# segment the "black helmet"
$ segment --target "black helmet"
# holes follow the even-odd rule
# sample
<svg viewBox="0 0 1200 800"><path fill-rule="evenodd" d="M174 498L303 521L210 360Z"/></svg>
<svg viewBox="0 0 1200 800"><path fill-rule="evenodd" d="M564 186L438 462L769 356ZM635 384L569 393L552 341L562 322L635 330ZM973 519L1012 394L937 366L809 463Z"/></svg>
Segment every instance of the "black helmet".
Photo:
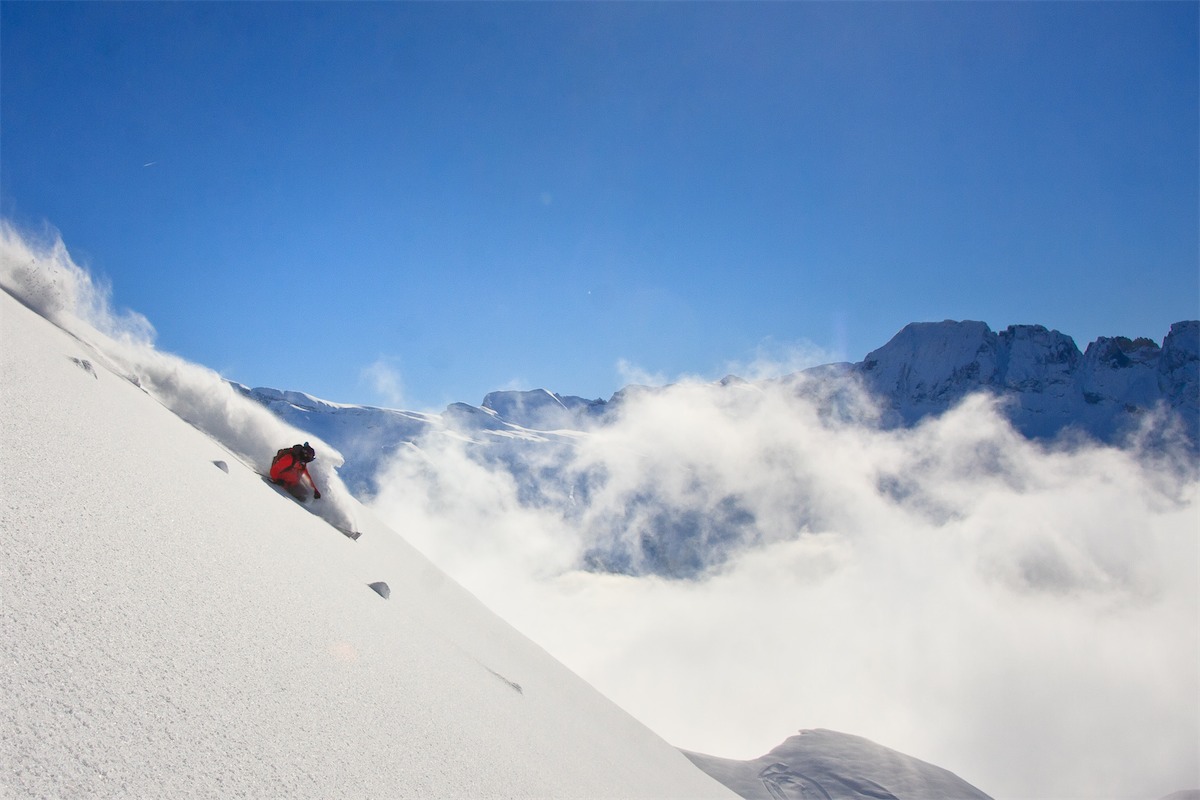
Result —
<svg viewBox="0 0 1200 800"><path fill-rule="evenodd" d="M305 463L312 462L315 458L315 452L308 442L301 444L294 445L292 449L294 454L297 459Z"/></svg>

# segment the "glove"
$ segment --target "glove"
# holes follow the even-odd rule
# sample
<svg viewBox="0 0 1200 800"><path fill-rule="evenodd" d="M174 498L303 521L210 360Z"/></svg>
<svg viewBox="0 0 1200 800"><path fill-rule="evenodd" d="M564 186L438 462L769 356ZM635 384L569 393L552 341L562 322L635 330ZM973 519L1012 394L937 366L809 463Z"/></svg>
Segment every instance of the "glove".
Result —
<svg viewBox="0 0 1200 800"><path fill-rule="evenodd" d="M319 499L321 498L321 494L318 490L314 490L314 500Z"/></svg>

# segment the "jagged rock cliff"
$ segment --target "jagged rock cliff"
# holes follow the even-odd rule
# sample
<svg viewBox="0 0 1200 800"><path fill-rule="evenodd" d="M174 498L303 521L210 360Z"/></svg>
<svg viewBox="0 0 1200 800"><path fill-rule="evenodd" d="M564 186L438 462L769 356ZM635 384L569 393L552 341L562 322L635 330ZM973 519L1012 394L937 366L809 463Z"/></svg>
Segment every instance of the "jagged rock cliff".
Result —
<svg viewBox="0 0 1200 800"><path fill-rule="evenodd" d="M913 323L851 369L884 404L888 423L910 425L929 415L941 413L973 392L988 391L1008 400L1008 417L1025 436L1048 438L1070 428L1111 443L1135 427L1144 415L1163 409L1176 413L1194 444L1198 439L1200 383L1200 321L1174 323L1161 346L1148 339L1100 338L1081 353L1071 337L1038 325L1014 325L997 334L982 322Z"/></svg>

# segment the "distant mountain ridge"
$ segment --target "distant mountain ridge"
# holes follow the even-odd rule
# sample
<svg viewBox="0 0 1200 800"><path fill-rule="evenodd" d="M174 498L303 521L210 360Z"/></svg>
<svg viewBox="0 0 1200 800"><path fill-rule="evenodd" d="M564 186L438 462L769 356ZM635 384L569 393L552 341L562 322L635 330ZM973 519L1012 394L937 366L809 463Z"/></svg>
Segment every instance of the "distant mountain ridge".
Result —
<svg viewBox="0 0 1200 800"><path fill-rule="evenodd" d="M947 410L973 392L987 391L1006 401L1005 412L1016 429L1030 438L1051 438L1071 428L1105 443L1116 443L1150 413L1159 408L1176 414L1193 446L1200 442L1200 320L1174 323L1160 345L1149 338L1100 337L1081 352L1071 337L1039 325L1014 325L997 334L981 321L912 322L859 363L823 365L798 374L832 382L857 382L878 398L887 427L908 426ZM327 440L346 455L348 477L366 478L380 457L434 429L485 431L526 440L556 439L556 432L587 429L601 422L629 396L656 389L634 385L618 391L608 401L560 394L544 389L490 392L478 407L463 403L451 404L441 415L331 403L304 393L238 386L239 390L273 410L288 421ZM747 383L733 375L719 382L726 387Z"/></svg>
<svg viewBox="0 0 1200 800"><path fill-rule="evenodd" d="M802 373L831 380L857 379L881 401L888 426L913 425L929 415L942 413L970 394L985 390L1010 401L1009 418L1020 432L1032 438L1050 438L1070 427L1112 444L1143 416L1160 406L1180 414L1194 443L1200 436L1200 320L1174 323L1160 346L1149 338L1101 337L1081 352L1071 337L1039 325L1014 325L997 334L981 321L946 321L934 323L912 323L859 363L822 365ZM635 386L623 389L607 402L560 395L545 390L494 392L486 396L482 407L494 411L500 420L534 430L585 427L630 392L646 389ZM745 381L730 375L720 382L728 387Z"/></svg>
<svg viewBox="0 0 1200 800"><path fill-rule="evenodd" d="M1032 438L1049 438L1071 427L1111 444L1131 429L1143 415L1160 406L1179 414L1194 445L1200 436L1200 321L1174 323L1160 346L1148 338L1100 337L1081 353L1071 337L1039 325L1014 325L996 334L983 322L912 323L851 369L885 405L894 424L910 425L931 414L941 413L971 393L987 390L1011 402L1008 415L1017 430Z"/></svg>
<svg viewBox="0 0 1200 800"><path fill-rule="evenodd" d="M1101 337L1081 352L1070 337L1038 325L1016 325L996 334L982 321L912 323L860 362L823 365L774 381L753 383L731 375L706 387L711 392L754 391L774 382L810 399L824 415L860 414L863 390L872 396L878 424L885 428L909 427L947 411L972 394L986 392L1000 398L999 408L1018 432L1032 439L1051 439L1063 434L1119 445L1136 432L1141 447L1157 448L1182 440L1193 457L1200 446L1200 321L1174 323L1161 345L1145 338ZM620 422L624 404L668 389L631 385L605 400L562 395L543 389L490 392L479 406L456 402L437 414L331 403L300 392L235 386L291 424L338 448L345 460L338 473L354 494L366 501L379 490L382 470L402 448L412 453L446 445L465 448L469 459L510 476L523 506L552 509L570 521L587 515L591 496L611 478L602 469L575 462L581 439ZM758 537L754 514L735 496L716 498L704 514L670 501L652 481L627 498L625 509L589 518L591 543L579 566L593 571L685 578L700 576Z"/></svg>

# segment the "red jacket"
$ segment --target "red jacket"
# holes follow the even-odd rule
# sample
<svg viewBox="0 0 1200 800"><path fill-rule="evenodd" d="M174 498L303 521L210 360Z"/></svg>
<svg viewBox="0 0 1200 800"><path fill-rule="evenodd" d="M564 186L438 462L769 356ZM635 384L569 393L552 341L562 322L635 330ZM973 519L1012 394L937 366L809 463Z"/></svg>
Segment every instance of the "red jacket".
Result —
<svg viewBox="0 0 1200 800"><path fill-rule="evenodd" d="M288 486L293 486L299 484L302 477L307 478L314 491L319 491L308 471L305 463L296 459L290 451L285 451L272 465L270 469L270 478L274 481L280 482Z"/></svg>

